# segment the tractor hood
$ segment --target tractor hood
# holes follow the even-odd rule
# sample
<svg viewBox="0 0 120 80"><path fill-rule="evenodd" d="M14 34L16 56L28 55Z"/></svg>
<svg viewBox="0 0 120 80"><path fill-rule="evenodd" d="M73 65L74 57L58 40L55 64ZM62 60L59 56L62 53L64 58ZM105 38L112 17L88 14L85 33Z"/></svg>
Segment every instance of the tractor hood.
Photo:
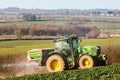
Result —
<svg viewBox="0 0 120 80"><path fill-rule="evenodd" d="M86 53L92 56L96 56L100 54L101 50L101 47L99 46L83 46L82 48L82 52L85 53Z"/></svg>

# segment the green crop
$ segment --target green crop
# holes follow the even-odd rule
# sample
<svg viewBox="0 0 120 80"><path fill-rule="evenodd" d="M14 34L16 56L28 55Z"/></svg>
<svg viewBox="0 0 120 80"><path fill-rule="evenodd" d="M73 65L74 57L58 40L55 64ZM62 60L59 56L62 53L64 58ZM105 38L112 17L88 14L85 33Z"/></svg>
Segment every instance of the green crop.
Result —
<svg viewBox="0 0 120 80"><path fill-rule="evenodd" d="M0 55L7 54L9 54L13 53L11 54L15 53L13 54L20 53L24 53L29 50L35 48L45 48L52 47L53 49L54 45L54 42L53 44L52 40L17 40L13 41L0 41L0 53L1 51ZM99 45L104 46L105 45L106 46L107 45L120 44L120 38L112 38L110 39L95 39L83 40L83 42L79 45L83 45L81 46L86 45Z"/></svg>
<svg viewBox="0 0 120 80"><path fill-rule="evenodd" d="M36 48L40 48L53 47L52 41L50 40L17 40L13 41L1 41L0 44L0 55L7 54L11 54L22 53L26 53L28 50Z"/></svg>
<svg viewBox="0 0 120 80"><path fill-rule="evenodd" d="M105 46L109 46L113 45L120 44L120 38L109 38L105 39L90 39L82 40L84 41L80 44L83 45L96 45Z"/></svg>
<svg viewBox="0 0 120 80"><path fill-rule="evenodd" d="M118 65L112 65L104 67L97 67L89 69L85 69L79 70L81 69L77 70L71 70L60 72L53 73L43 74L39 74L27 75L20 77L5 78L7 79L5 80L119 80L120 78L120 73L119 75L120 71L120 64Z"/></svg>
<svg viewBox="0 0 120 80"><path fill-rule="evenodd" d="M10 54L13 53L11 54L15 53L13 54L20 53L24 53L29 50L31 49L38 48L53 48L54 46L54 42L53 44L52 40L16 40L14 41L0 41L0 55L6 54ZM81 46L86 45L98 45L103 46L116 44L120 44L120 38L111 38L109 39L95 39L83 40L83 42L79 45L83 45Z"/></svg>

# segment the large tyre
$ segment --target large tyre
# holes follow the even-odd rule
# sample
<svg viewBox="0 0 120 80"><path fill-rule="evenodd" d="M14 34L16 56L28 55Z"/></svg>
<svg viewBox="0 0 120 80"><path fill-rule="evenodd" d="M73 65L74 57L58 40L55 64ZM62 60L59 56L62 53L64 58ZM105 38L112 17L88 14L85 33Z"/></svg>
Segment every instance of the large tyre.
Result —
<svg viewBox="0 0 120 80"><path fill-rule="evenodd" d="M80 57L79 62L79 67L82 69L88 68L92 68L94 65L94 61L92 57L88 55L82 55L84 56Z"/></svg>
<svg viewBox="0 0 120 80"><path fill-rule="evenodd" d="M47 59L46 64L46 68L48 72L52 72L63 71L65 69L66 65L65 61L64 60L60 55L55 54L53 55L52 55Z"/></svg>

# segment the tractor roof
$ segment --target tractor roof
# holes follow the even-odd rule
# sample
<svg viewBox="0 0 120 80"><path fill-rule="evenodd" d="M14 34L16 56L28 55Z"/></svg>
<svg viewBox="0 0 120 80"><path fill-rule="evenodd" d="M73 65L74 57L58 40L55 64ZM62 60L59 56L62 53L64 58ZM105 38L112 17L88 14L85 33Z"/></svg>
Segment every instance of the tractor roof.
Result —
<svg viewBox="0 0 120 80"><path fill-rule="evenodd" d="M71 39L78 39L78 37L63 37L65 38L61 38L54 40L54 42L63 41L65 41Z"/></svg>

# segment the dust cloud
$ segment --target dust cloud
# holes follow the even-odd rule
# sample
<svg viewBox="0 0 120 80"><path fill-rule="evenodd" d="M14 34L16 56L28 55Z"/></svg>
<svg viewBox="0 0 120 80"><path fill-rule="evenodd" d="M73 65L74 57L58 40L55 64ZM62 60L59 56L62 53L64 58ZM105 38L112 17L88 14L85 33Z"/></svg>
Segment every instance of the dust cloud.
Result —
<svg viewBox="0 0 120 80"><path fill-rule="evenodd" d="M45 67L42 67L37 64L39 63L33 62L22 61L12 64L8 64L0 65L0 78L10 77L19 76L28 75L38 73L46 73Z"/></svg>

